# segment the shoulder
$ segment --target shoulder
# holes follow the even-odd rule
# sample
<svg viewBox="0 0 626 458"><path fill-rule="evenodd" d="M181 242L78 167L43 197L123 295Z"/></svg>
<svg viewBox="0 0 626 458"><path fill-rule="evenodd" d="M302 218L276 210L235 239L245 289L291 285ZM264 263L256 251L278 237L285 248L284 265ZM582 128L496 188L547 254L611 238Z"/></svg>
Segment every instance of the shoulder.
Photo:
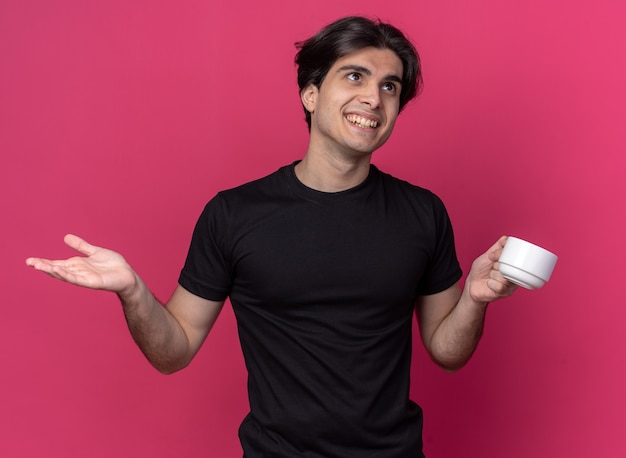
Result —
<svg viewBox="0 0 626 458"><path fill-rule="evenodd" d="M274 212L283 205L290 195L289 166L284 166L266 176L257 179L217 193L206 205L202 214L202 218L219 222L220 226L226 230L231 230L236 225L252 224L264 215Z"/></svg>
<svg viewBox="0 0 626 458"><path fill-rule="evenodd" d="M409 205L416 206L420 209L424 210L429 208L438 211L445 210L444 204L440 197L432 191L390 174L382 171L372 166L379 179L381 185L385 191L391 198L396 199Z"/></svg>
<svg viewBox="0 0 626 458"><path fill-rule="evenodd" d="M269 174L254 180L242 184L235 187L223 190L218 193L219 195L228 196L234 196L242 194L254 194L260 190L264 190L275 186L283 182L285 177L286 177L289 166L284 166Z"/></svg>
<svg viewBox="0 0 626 458"><path fill-rule="evenodd" d="M244 183L235 187L223 190L217 193L215 197L209 203L209 205L214 204L227 207L237 207L241 205L270 200L271 196L276 196L282 194L288 186L288 181L289 175L288 170L290 166L285 166L267 175L249 182Z"/></svg>

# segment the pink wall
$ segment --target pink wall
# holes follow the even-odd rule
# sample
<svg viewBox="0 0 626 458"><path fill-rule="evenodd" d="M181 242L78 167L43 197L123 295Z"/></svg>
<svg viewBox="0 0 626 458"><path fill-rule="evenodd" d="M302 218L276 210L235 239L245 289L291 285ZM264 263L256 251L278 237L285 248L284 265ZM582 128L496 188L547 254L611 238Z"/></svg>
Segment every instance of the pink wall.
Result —
<svg viewBox="0 0 626 458"><path fill-rule="evenodd" d="M532 240L561 255L552 280L542 291L521 291L509 300L491 305L483 343L468 367L451 376L434 367L416 343L412 395L425 408L425 450L430 457L479 456L483 458L625 456L623 411L626 407L623 327L626 317L623 301L625 208L626 28L626 3L608 0L522 2L445 0L434 2L400 0L347 2L252 1L44 0L5 0L0 3L0 192L3 217L0 274L5 302L0 320L0 457L240 457L236 428L246 411L245 376L231 311L227 307L196 361L184 372L166 378L151 368L131 341L114 296L73 288L25 268L26 256L69 256L61 237L71 231L123 253L162 299L173 291L196 217L206 201L218 190L266 174L302 155L307 139L295 82L293 44L339 16L353 14L375 15L399 25L414 39L423 56L426 90L401 116L394 137L374 158L382 169L432 189L445 200L456 228L458 251L465 268L503 232Z"/></svg>

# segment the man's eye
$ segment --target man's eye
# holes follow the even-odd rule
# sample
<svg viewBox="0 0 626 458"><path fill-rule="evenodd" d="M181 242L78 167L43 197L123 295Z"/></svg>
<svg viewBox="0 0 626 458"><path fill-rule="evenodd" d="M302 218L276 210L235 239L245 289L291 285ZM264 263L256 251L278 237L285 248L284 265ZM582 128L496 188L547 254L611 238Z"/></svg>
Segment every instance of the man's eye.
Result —
<svg viewBox="0 0 626 458"><path fill-rule="evenodd" d="M355 72L351 73L350 73L347 75L348 79L352 80L353 81L360 81L361 79L361 75L358 73L353 73Z"/></svg>
<svg viewBox="0 0 626 458"><path fill-rule="evenodd" d="M395 92L396 90L397 89L395 84L391 83L386 83L383 85L383 89L386 91L391 92Z"/></svg>

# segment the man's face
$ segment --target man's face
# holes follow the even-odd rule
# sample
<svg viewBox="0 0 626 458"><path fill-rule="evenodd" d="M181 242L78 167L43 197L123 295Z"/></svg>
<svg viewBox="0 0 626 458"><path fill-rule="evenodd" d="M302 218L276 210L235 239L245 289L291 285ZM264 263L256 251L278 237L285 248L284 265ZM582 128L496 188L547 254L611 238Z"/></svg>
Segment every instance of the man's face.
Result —
<svg viewBox="0 0 626 458"><path fill-rule="evenodd" d="M397 55L392 50L367 47L337 60L328 72L320 88L311 85L302 91L302 100L304 105L311 114L311 141L310 148L316 149L325 154L337 154L352 156L367 156L384 144L392 132L399 110L399 106L403 66Z"/></svg>

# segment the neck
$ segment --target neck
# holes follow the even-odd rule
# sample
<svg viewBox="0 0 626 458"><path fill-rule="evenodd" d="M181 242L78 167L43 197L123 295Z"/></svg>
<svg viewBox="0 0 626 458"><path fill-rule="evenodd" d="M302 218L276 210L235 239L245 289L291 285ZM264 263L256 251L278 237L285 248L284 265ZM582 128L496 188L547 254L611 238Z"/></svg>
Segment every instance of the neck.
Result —
<svg viewBox="0 0 626 458"><path fill-rule="evenodd" d="M340 192L357 186L363 182L367 177L369 173L371 155L364 156L356 160L349 160L325 157L321 157L307 153L303 159L295 167L295 172L298 179L307 187L323 192Z"/></svg>

